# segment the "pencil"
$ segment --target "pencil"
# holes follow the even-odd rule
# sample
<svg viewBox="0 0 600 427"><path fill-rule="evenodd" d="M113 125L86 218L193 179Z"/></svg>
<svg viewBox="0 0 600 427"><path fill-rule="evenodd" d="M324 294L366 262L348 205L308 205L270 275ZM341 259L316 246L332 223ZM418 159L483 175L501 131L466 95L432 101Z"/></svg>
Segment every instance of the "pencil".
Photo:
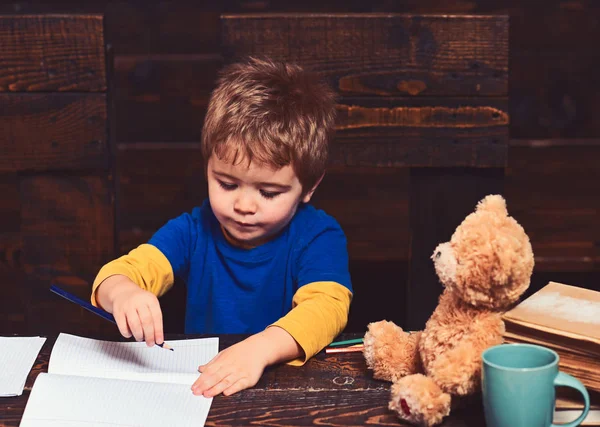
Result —
<svg viewBox="0 0 600 427"><path fill-rule="evenodd" d="M331 347L340 346L344 345L355 344L361 344L363 343L363 339L361 338L357 338L359 339L353 339L335 342L332 343L328 346Z"/></svg>
<svg viewBox="0 0 600 427"><path fill-rule="evenodd" d="M162 348L167 349L173 351L175 350L167 344L163 342L162 344L157 344L156 342L156 345Z"/></svg>
<svg viewBox="0 0 600 427"><path fill-rule="evenodd" d="M351 346L347 347L335 348L331 348L329 347L325 349L326 354L337 353L343 353L362 352L364 348L365 347L361 344Z"/></svg>
<svg viewBox="0 0 600 427"><path fill-rule="evenodd" d="M74 303L91 312L115 324L116 322L112 314L93 305L62 289L55 285L50 285L50 291L64 298L69 301ZM169 345L163 342L162 344L155 344L162 348L174 351Z"/></svg>

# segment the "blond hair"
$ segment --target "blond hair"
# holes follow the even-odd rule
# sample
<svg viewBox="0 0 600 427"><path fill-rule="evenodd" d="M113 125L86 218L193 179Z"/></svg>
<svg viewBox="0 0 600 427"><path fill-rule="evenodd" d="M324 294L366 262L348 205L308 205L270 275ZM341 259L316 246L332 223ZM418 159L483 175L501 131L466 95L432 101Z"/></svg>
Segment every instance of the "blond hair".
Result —
<svg viewBox="0 0 600 427"><path fill-rule="evenodd" d="M268 59L250 58L244 62L232 64L222 70L217 86L211 96L204 123L202 138L202 152L206 166L211 155L215 155L220 159L235 164L243 161L261 163L277 169L287 165L292 166L305 192L311 191L325 171L328 154L328 146L333 134L335 118L335 93L314 74L295 64L273 61Z"/></svg>

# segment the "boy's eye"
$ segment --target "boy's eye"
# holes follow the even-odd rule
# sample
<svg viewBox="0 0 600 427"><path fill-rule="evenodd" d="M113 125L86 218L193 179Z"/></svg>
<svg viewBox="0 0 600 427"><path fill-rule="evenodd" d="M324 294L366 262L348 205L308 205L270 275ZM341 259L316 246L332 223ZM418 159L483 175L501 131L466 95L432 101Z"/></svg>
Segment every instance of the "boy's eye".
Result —
<svg viewBox="0 0 600 427"><path fill-rule="evenodd" d="M218 180L219 185L225 190L228 191L234 190L238 186L235 184L228 183Z"/></svg>
<svg viewBox="0 0 600 427"><path fill-rule="evenodd" d="M265 198L267 199L271 199L281 194L281 192L271 192L263 190L260 190L261 195Z"/></svg>

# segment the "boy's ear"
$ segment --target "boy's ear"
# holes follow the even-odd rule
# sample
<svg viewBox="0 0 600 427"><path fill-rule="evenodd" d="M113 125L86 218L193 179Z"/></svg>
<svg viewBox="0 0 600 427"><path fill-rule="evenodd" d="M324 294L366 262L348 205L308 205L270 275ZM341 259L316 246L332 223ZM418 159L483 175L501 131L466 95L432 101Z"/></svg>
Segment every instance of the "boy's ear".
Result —
<svg viewBox="0 0 600 427"><path fill-rule="evenodd" d="M321 182L325 174L326 173L323 173L316 183L312 188L312 189L305 194L302 199L302 202L307 203L311 200L312 196L317 188L318 186Z"/></svg>

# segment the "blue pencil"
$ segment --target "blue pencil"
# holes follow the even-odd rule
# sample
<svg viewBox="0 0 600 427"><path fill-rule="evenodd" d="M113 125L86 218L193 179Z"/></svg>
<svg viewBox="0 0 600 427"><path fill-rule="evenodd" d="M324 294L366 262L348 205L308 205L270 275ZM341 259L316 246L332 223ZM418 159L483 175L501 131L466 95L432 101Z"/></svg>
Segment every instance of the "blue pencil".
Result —
<svg viewBox="0 0 600 427"><path fill-rule="evenodd" d="M85 309L115 324L116 322L113 315L110 313L97 307L86 301L81 299L74 295L62 289L55 285L50 285L50 291L72 302L77 304ZM162 348L173 351L175 350L163 342L162 344L154 344Z"/></svg>

